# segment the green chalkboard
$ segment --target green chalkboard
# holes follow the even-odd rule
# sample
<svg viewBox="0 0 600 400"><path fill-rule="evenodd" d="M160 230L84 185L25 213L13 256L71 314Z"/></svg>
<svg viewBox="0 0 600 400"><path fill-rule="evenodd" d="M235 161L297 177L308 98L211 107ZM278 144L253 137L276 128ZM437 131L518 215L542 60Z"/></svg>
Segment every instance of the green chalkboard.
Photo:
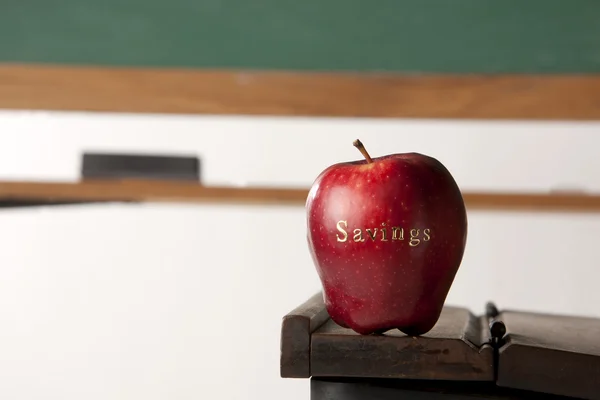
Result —
<svg viewBox="0 0 600 400"><path fill-rule="evenodd" d="M0 6L0 61L136 66L152 66L305 70L510 73L600 73L600 0L263 0L4 0Z"/></svg>

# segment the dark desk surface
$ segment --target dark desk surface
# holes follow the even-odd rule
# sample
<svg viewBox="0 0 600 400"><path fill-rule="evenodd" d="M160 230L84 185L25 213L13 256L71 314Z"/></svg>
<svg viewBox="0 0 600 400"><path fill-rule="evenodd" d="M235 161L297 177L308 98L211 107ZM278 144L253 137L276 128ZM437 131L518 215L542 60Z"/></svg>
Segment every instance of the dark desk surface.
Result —
<svg viewBox="0 0 600 400"><path fill-rule="evenodd" d="M313 398L334 400L341 397L328 397L322 393L346 392L350 386L360 388L367 387L379 393L400 390L396 385L413 385L410 390L414 392L420 384L422 388L450 384L455 393L457 388L471 396L478 390L485 387L489 395L513 398L530 398L535 394L545 397L549 395L591 399L600 399L600 319L506 310L500 312L487 310L485 315L477 316L463 308L446 306L436 326L424 336L411 337L396 331L390 331L382 335L361 335L337 325L328 316L323 302L322 293L318 293L283 318L281 344L281 376L285 378L312 378ZM490 321L502 324L501 337L495 340L490 329ZM448 387L441 387L441 391L448 394ZM351 400L360 397L342 397ZM377 380L375 387L371 380ZM389 398L377 395L381 399ZM382 389L381 382L386 383Z"/></svg>

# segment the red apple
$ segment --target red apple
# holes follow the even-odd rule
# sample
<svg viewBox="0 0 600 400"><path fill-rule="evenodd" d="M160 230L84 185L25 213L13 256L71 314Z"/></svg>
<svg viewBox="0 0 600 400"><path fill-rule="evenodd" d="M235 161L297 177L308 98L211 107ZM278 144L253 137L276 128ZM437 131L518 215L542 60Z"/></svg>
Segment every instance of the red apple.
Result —
<svg viewBox="0 0 600 400"><path fill-rule="evenodd" d="M365 160L341 163L330 166L317 177L307 197L307 235L310 252L323 287L324 300L329 314L333 321L360 334L382 333L392 329L398 329L406 334L414 336L426 333L437 323L446 298L462 260L467 238L467 221L465 205L459 188L449 171L437 159L418 153L392 154L372 159L358 139L354 144L364 156Z"/></svg>

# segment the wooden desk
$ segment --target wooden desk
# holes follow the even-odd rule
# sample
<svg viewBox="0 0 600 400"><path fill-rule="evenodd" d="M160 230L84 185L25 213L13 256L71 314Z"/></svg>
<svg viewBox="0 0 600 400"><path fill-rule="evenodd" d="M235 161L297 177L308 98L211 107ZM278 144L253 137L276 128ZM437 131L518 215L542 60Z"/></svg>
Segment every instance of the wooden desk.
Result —
<svg viewBox="0 0 600 400"><path fill-rule="evenodd" d="M390 331L383 335L359 335L334 323L327 314L320 292L283 317L281 343L281 376L285 378L309 378L311 382L311 400L397 399L478 398L502 399L507 398L571 398L600 399L600 319L505 310L498 312L494 305L487 305L485 314L478 316L463 308L446 306L436 326L428 333L419 337L411 337L396 331Z"/></svg>

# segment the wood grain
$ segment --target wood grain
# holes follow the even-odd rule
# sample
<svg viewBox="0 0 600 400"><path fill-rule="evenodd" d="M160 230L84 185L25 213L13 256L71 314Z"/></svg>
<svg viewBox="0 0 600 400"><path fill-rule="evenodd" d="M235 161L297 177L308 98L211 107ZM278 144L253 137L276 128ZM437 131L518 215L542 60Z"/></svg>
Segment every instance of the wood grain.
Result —
<svg viewBox="0 0 600 400"><path fill-rule="evenodd" d="M246 115L360 117L395 118L507 119L557 120L600 120L600 74L582 75L439 75L364 73L322 73L283 71L208 70L107 67L85 67L26 64L0 64L0 108L122 112L137 113L220 114Z"/></svg>
<svg viewBox="0 0 600 400"><path fill-rule="evenodd" d="M144 180L87 180L83 182L66 183L62 182L26 182L8 181L0 182L0 201L7 202L61 203L78 202L139 202L237 204L256 205L304 206L309 188L254 187L230 187L204 186L194 183ZM529 212L562 212L595 213L600 212L600 195L589 195L578 193L489 193L464 191L463 194L468 210L475 210Z"/></svg>
<svg viewBox="0 0 600 400"><path fill-rule="evenodd" d="M331 319L312 334L311 353L311 375L317 377L348 377L441 380L488 381L494 380L493 348L485 342L484 332L488 329L483 319L474 316L466 309L446 306L437 323L432 330L422 336L416 337L408 336L397 330L391 330L382 335L361 335L335 324Z"/></svg>
<svg viewBox="0 0 600 400"><path fill-rule="evenodd" d="M600 399L600 319L561 315L543 314L518 311L504 311L499 315L507 328L506 344L500 349L497 385L501 386L587 399Z"/></svg>
<svg viewBox="0 0 600 400"><path fill-rule="evenodd" d="M303 189L292 189L249 187L208 187L193 183L146 180L88 180L84 182L74 183L41 182L0 182L0 200L45 200L49 202L62 201L108 201L186 203L221 203L275 205L303 205L309 190Z"/></svg>
<svg viewBox="0 0 600 400"><path fill-rule="evenodd" d="M286 378L307 378L311 376L310 369L310 356L311 334L330 318L327 312L323 299L323 294L320 292L314 295L304 303L299 306L283 317L281 330L280 355L280 376Z"/></svg>

